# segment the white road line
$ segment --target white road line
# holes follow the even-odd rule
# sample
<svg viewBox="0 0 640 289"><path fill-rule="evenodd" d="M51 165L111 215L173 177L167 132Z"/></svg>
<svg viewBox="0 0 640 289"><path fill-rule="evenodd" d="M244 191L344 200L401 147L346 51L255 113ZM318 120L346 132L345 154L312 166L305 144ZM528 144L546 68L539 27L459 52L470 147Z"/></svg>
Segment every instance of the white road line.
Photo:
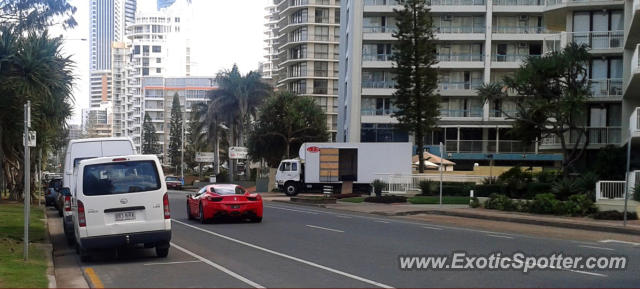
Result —
<svg viewBox="0 0 640 289"><path fill-rule="evenodd" d="M194 263L199 263L202 261L198 260L194 260L190 261L181 261L173 262L155 263L149 263L143 264L144 266L161 265L170 265L177 264Z"/></svg>
<svg viewBox="0 0 640 289"><path fill-rule="evenodd" d="M278 207L268 206L264 206L264 207L276 209L291 211L304 213L318 215L318 213L309 211L300 210L284 208Z"/></svg>
<svg viewBox="0 0 640 289"><path fill-rule="evenodd" d="M373 222L383 223L388 224L391 222L386 221L376 220Z"/></svg>
<svg viewBox="0 0 640 289"><path fill-rule="evenodd" d="M607 277L609 276L604 274L591 272L577 270L567 269L559 269L561 270L568 271L576 273L584 274L589 275L603 277Z"/></svg>
<svg viewBox="0 0 640 289"><path fill-rule="evenodd" d="M239 240L217 233L210 231L176 220L171 220L174 222L221 238L240 244L256 249L269 253L301 263L324 270L340 275L360 281L365 283L384 288L394 288L388 285L371 280L348 273L312 262L275 251Z"/></svg>
<svg viewBox="0 0 640 289"><path fill-rule="evenodd" d="M613 251L615 250L611 248L601 247L585 245L579 245L578 247L586 248L597 249L604 250Z"/></svg>
<svg viewBox="0 0 640 289"><path fill-rule="evenodd" d="M343 215L335 215L336 217L341 218L349 218L349 219L353 217L349 216Z"/></svg>
<svg viewBox="0 0 640 289"><path fill-rule="evenodd" d="M513 239L514 239L514 237L501 235L487 234L487 236L498 238Z"/></svg>
<svg viewBox="0 0 640 289"><path fill-rule="evenodd" d="M616 240L606 239L608 240L602 240L598 242L603 243L618 243L631 245L636 246L640 246L640 243L632 242L628 241L624 241Z"/></svg>
<svg viewBox="0 0 640 289"><path fill-rule="evenodd" d="M267 288L263 286L244 277L224 267L209 260L190 251L175 244L175 243L171 242L171 246L201 261L239 280L255 288Z"/></svg>
<svg viewBox="0 0 640 289"><path fill-rule="evenodd" d="M308 227L320 229L330 231L342 233L344 233L344 231L323 227L311 225L304 225Z"/></svg>
<svg viewBox="0 0 640 289"><path fill-rule="evenodd" d="M434 227L426 226L422 226L422 228L434 230L443 230L442 228Z"/></svg>

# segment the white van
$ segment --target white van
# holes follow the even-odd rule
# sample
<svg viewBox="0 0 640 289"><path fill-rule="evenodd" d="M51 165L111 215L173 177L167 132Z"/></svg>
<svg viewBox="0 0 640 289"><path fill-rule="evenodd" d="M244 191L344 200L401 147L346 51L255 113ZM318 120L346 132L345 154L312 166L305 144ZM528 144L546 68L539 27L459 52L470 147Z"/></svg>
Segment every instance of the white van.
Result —
<svg viewBox="0 0 640 289"><path fill-rule="evenodd" d="M133 155L129 156L102 157L80 161L74 171L73 178L76 182L72 200L73 223L75 233L76 247L83 262L89 259L89 250L144 244L146 248L155 247L156 253L159 257L166 257L169 251L171 235L171 223L167 190L160 162L155 155Z"/></svg>
<svg viewBox="0 0 640 289"><path fill-rule="evenodd" d="M131 155L136 154L133 141L129 138L103 138L83 139L73 140L69 141L66 151L63 176L63 187L68 188L72 194L75 189L75 180L72 179L74 169L78 164L82 160L100 157L124 155ZM73 242L73 227L71 211L65 210L63 213L63 221L65 234L69 242Z"/></svg>

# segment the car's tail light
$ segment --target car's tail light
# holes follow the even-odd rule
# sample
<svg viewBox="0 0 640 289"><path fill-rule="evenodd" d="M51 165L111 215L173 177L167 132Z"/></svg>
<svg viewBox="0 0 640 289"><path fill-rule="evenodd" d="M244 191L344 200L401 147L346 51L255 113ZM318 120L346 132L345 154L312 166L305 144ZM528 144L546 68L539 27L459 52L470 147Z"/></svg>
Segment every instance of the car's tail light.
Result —
<svg viewBox="0 0 640 289"><path fill-rule="evenodd" d="M86 227L86 224L85 209L83 204L82 201L78 200L77 202L78 212L78 219L79 227Z"/></svg>
<svg viewBox="0 0 640 289"><path fill-rule="evenodd" d="M247 200L252 201L256 201L262 198L261 197L259 194L252 194L248 196L247 195Z"/></svg>
<svg viewBox="0 0 640 289"><path fill-rule="evenodd" d="M65 196L64 199L64 209L66 212L70 212L71 210L71 197L69 196Z"/></svg>
<svg viewBox="0 0 640 289"><path fill-rule="evenodd" d="M170 213L169 202L168 195L166 192L163 197L163 201L164 215L164 219L170 219Z"/></svg>
<svg viewBox="0 0 640 289"><path fill-rule="evenodd" d="M217 202L221 201L224 199L221 197L214 197L208 196L207 199L208 201Z"/></svg>

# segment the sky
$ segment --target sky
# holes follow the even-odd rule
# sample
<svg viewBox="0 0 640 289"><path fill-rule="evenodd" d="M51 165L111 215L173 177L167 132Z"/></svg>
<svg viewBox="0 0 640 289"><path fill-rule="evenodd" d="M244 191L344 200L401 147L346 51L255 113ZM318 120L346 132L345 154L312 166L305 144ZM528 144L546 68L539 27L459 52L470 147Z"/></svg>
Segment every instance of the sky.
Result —
<svg viewBox="0 0 640 289"><path fill-rule="evenodd" d="M192 76L214 76L218 71L231 68L235 62L238 66L241 72L245 73L251 70L257 70L260 62L264 59L263 45L264 15L265 0L193 0L194 18L191 38L192 56ZM70 56L75 62L74 74L76 78L74 90L75 103L74 108L74 116L69 123L80 124L81 109L89 107L89 41L81 39L89 39L89 0L67 0L78 9L74 16L78 24L74 29L64 31L61 27L53 27L51 33L56 36L61 34L65 41L63 53ZM138 0L138 11L156 10L156 0Z"/></svg>

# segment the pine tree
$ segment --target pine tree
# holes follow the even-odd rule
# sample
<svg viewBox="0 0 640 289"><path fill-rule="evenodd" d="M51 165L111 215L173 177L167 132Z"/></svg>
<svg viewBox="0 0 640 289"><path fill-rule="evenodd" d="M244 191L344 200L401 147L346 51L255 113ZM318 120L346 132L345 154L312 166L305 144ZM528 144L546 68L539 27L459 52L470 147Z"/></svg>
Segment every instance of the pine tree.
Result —
<svg viewBox="0 0 640 289"><path fill-rule="evenodd" d="M424 136L433 129L439 116L439 96L435 91L437 87L437 70L433 67L437 62L432 22L430 13L425 0L398 0L398 4L405 7L400 10L394 10L397 27L397 32L392 35L398 40L394 48L394 53L393 57L396 63L396 91L394 95L395 99L394 103L398 110L392 115L398 119L400 128L413 134L419 159L419 172L424 173Z"/></svg>
<svg viewBox="0 0 640 289"><path fill-rule="evenodd" d="M145 111L145 115L143 125L143 139L142 150L143 154L155 154L159 153L158 150L158 137L156 133L156 130L153 124L152 124L150 116Z"/></svg>
<svg viewBox="0 0 640 289"><path fill-rule="evenodd" d="M181 106L178 94L174 94L171 112L170 128L170 132L169 149L168 155L171 165L175 167L177 174L181 165L181 148L183 123Z"/></svg>

